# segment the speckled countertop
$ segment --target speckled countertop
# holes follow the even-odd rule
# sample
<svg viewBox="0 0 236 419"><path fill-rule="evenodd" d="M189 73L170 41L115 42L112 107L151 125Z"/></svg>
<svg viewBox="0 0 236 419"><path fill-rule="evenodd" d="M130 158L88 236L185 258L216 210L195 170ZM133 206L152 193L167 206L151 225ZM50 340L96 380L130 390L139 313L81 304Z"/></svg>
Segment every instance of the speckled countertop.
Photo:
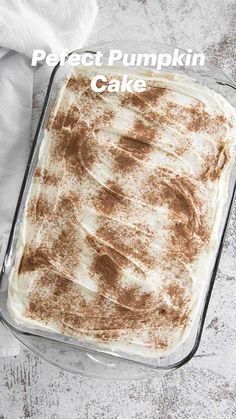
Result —
<svg viewBox="0 0 236 419"><path fill-rule="evenodd" d="M236 290L236 204L234 209L225 243L224 249L208 312L201 344L196 356L183 368L159 377L144 380L120 382L91 379L76 376L53 367L32 354L24 350L15 358L0 358L0 419L43 418L75 419L80 418L130 419L137 418L183 419L187 418L196 419L212 418L229 419L236 417L236 306L235 300ZM88 43L116 39L155 40L205 52L212 62L224 69L232 78L236 79L236 0L99 0L100 10L95 26ZM36 122L41 105L40 100L36 100L34 118Z"/></svg>

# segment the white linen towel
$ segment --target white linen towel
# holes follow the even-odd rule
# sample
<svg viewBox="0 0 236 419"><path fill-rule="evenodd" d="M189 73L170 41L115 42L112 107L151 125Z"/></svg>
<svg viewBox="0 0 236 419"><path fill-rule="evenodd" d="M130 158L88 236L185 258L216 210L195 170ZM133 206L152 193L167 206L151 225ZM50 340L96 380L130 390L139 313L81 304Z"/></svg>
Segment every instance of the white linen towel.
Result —
<svg viewBox="0 0 236 419"><path fill-rule="evenodd" d="M3 238L9 232L29 152L33 86L34 78L38 71L33 69L30 65L33 49L44 49L47 53L52 52L59 54L63 49L71 50L82 47L93 25L98 9L96 0L0 0L0 252L3 251ZM19 347L16 341L0 323L0 356L13 355L18 353Z"/></svg>

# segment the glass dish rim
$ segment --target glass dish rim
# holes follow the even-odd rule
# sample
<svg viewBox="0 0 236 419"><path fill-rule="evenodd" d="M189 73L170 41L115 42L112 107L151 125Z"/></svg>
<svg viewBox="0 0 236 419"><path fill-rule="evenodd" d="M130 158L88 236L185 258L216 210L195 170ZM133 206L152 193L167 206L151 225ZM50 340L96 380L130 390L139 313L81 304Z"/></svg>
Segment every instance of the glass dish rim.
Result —
<svg viewBox="0 0 236 419"><path fill-rule="evenodd" d="M112 358L116 358L120 361L140 365L152 370L170 370L179 368L188 362L195 354L200 344L207 312L218 268L222 252L226 232L231 214L232 206L236 193L236 180L235 180L229 202L229 206L223 227L218 250L215 260L214 265L207 289L205 291L205 296L203 308L201 313L196 332L196 336L191 350L180 360L171 364L161 366L150 364L134 359L130 359L120 355L100 349L87 348L78 343L78 344L69 341L63 342L54 337L45 336L29 331L22 330L11 324L8 321L3 315L0 306L0 321L15 334L16 333L22 335L36 337L50 341L61 343L72 346L77 350L87 351L99 355L105 355ZM60 67L59 61L51 72L49 79L45 97L35 133L33 139L24 175L19 194L9 236L8 241L0 274L0 293L1 289L2 278L5 271L6 264L5 263L10 253L16 224L24 192L35 150L48 106L52 90L55 75ZM116 40L112 41L100 42L90 46L77 49L68 53L66 60L72 53L94 53L100 48L110 45L116 42L127 45L133 44L137 46L139 45L160 46L165 46L171 48L177 48L181 51L187 52L185 49L165 43L157 42L141 42L133 40ZM216 83L230 87L236 90L236 84L219 68L207 62L207 66L218 71L225 79L229 83L217 81Z"/></svg>

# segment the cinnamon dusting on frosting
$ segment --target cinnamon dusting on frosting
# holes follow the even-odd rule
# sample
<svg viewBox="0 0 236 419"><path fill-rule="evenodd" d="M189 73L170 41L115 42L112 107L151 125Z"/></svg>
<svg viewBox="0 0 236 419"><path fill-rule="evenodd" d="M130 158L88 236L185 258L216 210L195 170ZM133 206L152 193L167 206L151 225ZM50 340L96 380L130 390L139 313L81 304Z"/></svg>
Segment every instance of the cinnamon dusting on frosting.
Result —
<svg viewBox="0 0 236 419"><path fill-rule="evenodd" d="M224 168L230 160L231 157L230 154L227 143L222 140L219 144L216 155L214 156L210 156L206 158L204 172L202 176L200 177L204 180L209 180L213 181L218 180Z"/></svg>
<svg viewBox="0 0 236 419"><path fill-rule="evenodd" d="M58 182L58 177L54 174L50 174L47 169L43 170L43 171L38 167L37 167L34 174L34 178L39 180L41 183L41 180L44 184L51 185L56 185Z"/></svg>
<svg viewBox="0 0 236 419"><path fill-rule="evenodd" d="M130 165L135 164L135 159L141 160L145 159L147 155L151 152L151 144L155 137L155 129L151 126L141 120L136 119L132 128L128 135L121 136L119 142L119 148L127 152L135 158ZM127 162L129 166L129 161L127 161ZM122 165L124 166L125 161Z"/></svg>
<svg viewBox="0 0 236 419"><path fill-rule="evenodd" d="M26 246L24 251L24 255L22 257L21 262L19 266L19 273L23 273L35 271L35 270L46 267L48 263L48 259L45 250L43 246L41 246L34 250L32 249L28 246Z"/></svg>
<svg viewBox="0 0 236 419"><path fill-rule="evenodd" d="M168 93L168 89L158 86L150 86L152 87L147 87L147 88L144 92L138 93L128 93L122 98L121 102L123 106L131 105L141 109L142 110L157 105L158 100L160 99Z"/></svg>
<svg viewBox="0 0 236 419"><path fill-rule="evenodd" d="M119 206L122 203L124 206L126 203L124 199L124 193L120 187L113 182L111 180L106 186L101 188L98 194L99 195L94 198L94 206L105 214L110 214L114 211L118 210Z"/></svg>
<svg viewBox="0 0 236 419"><path fill-rule="evenodd" d="M86 89L90 87L91 80L87 77L83 76L73 76L75 77L70 77L68 81L67 82L67 88L73 91L73 92L77 92L80 93L82 89L88 90Z"/></svg>

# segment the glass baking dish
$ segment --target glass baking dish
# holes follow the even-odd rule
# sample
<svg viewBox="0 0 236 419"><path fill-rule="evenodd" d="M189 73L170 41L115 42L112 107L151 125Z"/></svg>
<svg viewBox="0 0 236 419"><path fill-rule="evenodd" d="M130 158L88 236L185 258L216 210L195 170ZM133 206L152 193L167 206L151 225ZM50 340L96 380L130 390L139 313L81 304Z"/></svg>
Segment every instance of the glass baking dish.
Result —
<svg viewBox="0 0 236 419"><path fill-rule="evenodd" d="M235 163L230 177L227 203L224 208L220 229L218 250L210 278L206 278L205 288L198 311L194 319L187 339L172 353L162 357L150 358L104 350L94 344L82 343L75 338L40 329L18 325L12 319L7 308L7 297L10 272L14 263L14 259L20 224L24 207L34 171L37 164L40 146L51 109L55 103L59 87L64 79L69 75L71 68L67 63L63 66L57 65L52 71L42 111L34 139L17 205L0 278L0 318L21 343L50 362L70 371L92 376L99 376L111 378L137 378L152 375L180 367L190 360L195 353L199 345L203 329L206 314L222 250L223 242L236 188L236 172ZM224 73L209 64L205 64L204 67L177 67L169 66L164 68L164 72L174 72L192 77L199 83L207 86L223 96L236 108L236 86ZM119 49L123 52L134 53L173 53L175 47L168 45L153 43L144 43L116 41L91 46L74 52L80 53L102 51L106 61L110 49Z"/></svg>

